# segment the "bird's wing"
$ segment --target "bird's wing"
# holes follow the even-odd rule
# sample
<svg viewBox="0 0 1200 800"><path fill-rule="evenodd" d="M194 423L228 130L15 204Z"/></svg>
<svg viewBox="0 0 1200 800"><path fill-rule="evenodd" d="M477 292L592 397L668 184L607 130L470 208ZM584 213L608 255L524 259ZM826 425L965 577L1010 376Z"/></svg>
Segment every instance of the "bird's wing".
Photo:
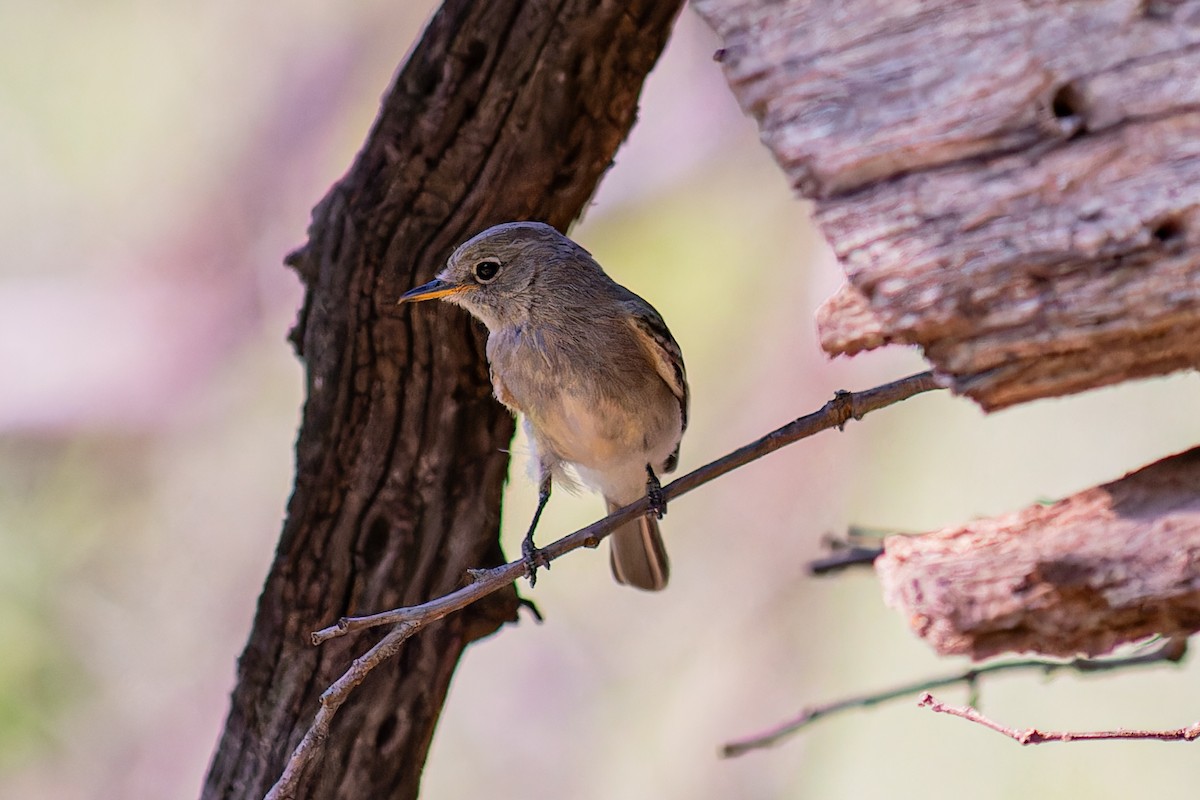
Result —
<svg viewBox="0 0 1200 800"><path fill-rule="evenodd" d="M651 360L656 371L679 401L682 427L680 431L686 430L688 419L689 393L685 368L681 351L662 318L648 303L637 297L638 303L632 304L627 318L639 342ZM679 452L677 447L675 452L669 460L667 471L673 469Z"/></svg>

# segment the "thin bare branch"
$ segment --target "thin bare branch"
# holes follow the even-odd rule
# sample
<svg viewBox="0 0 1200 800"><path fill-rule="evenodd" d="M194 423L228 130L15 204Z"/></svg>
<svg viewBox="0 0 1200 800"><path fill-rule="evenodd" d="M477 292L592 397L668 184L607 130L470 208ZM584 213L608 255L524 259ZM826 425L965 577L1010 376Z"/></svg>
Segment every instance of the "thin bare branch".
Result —
<svg viewBox="0 0 1200 800"><path fill-rule="evenodd" d="M958 717L973 722L1010 738L1023 745L1040 744L1049 742L1116 740L1193 741L1200 737L1200 722L1181 728L1169 730L1138 730L1120 729L1101 731L1044 731L1034 728L1018 729L1008 727L989 718L971 706L953 706L940 702L926 691L919 699L918 705L936 712Z"/></svg>
<svg viewBox="0 0 1200 800"><path fill-rule="evenodd" d="M819 576L840 572L852 567L869 566L883 553L883 547L865 547L854 545L848 545L834 549L827 555L809 562L808 569L810 575Z"/></svg>
<svg viewBox="0 0 1200 800"><path fill-rule="evenodd" d="M849 697L805 709L801 714L771 730L737 741L726 744L721 750L724 757L738 756L750 751L775 745L821 718L851 709L869 707L934 689L959 684L974 688L979 678L986 675L1008 672L1034 671L1049 675L1059 671L1069 671L1088 674L1165 663L1179 663L1186 654L1186 639L1169 639L1153 649L1123 657L1098 659L1076 659L1068 661L1037 659L998 662L968 669L956 674L928 679L881 691Z"/></svg>
<svg viewBox="0 0 1200 800"><path fill-rule="evenodd" d="M857 393L840 391L818 411L799 418L737 450L673 481L662 489L663 498L669 501L736 469L790 444L831 428L842 429L848 421L922 393L940 388L932 373L925 372ZM469 584L452 593L419 605L358 617L344 617L334 625L312 633L312 642L316 644L356 631L378 626L408 622L427 622L444 617L509 584L527 574L527 564L521 559L492 569L471 571ZM581 547L595 548L603 538L625 522L648 512L648 500L644 498L542 548L548 562Z"/></svg>
<svg viewBox="0 0 1200 800"><path fill-rule="evenodd" d="M265 796L263 800L294 800L304 768L322 755L333 718L352 692L376 666L394 656L405 641L420 629L422 623L408 622L398 625L365 654L352 662L350 668L322 694L320 700L321 706L308 730L290 756L280 777Z"/></svg>
<svg viewBox="0 0 1200 800"><path fill-rule="evenodd" d="M419 605L361 617L342 618L337 624L311 634L314 645L351 632L384 625L395 625L392 631L353 664L321 697L321 706L311 726L290 757L281 776L264 800L293 800L304 769L322 755L334 715L371 670L394 655L403 643L423 626L463 608L527 575L527 565L520 559L493 569L469 571L470 583L454 592ZM926 372L857 393L840 391L818 411L798 419L745 446L678 479L663 488L663 495L668 501L782 447L826 429L843 427L848 421L921 393L940 388L931 373ZM542 549L549 561L581 547L596 547L606 535L628 520L648 511L648 501L644 498L599 521L562 538Z"/></svg>
<svg viewBox="0 0 1200 800"><path fill-rule="evenodd" d="M900 530L869 528L859 525L850 525L842 536L829 533L823 536L821 542L822 548L827 551L826 555L809 562L808 567L809 574L815 576L837 573L852 567L871 566L876 558L883 553L882 542L889 536L901 534Z"/></svg>

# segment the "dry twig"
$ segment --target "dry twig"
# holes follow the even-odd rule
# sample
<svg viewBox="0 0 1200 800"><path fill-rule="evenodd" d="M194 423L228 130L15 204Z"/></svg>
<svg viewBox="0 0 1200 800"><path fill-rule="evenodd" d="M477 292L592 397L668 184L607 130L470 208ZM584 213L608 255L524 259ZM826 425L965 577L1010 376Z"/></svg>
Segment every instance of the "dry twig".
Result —
<svg viewBox="0 0 1200 800"><path fill-rule="evenodd" d="M663 498L669 501L748 463L795 442L831 428L841 428L850 420L924 392L939 388L932 373L925 372L857 393L840 391L818 411L800 418L735 451L673 481L662 489ZM354 631L390 624L415 621L426 622L443 617L514 581L527 574L527 564L521 559L491 569L470 571L471 583L455 592L420 605L359 617L343 617L337 624L312 633L313 644L318 644ZM540 549L549 562L579 547L594 548L609 533L625 522L647 512L649 502L644 497L602 519Z"/></svg>
<svg viewBox="0 0 1200 800"><path fill-rule="evenodd" d="M266 796L266 800L293 799L303 770L321 756L334 714L371 670L395 654L405 640L425 625L461 609L527 575L527 564L520 559L492 569L471 571L469 584L454 592L422 604L360 617L343 617L337 624L312 633L313 645L353 632L383 625L397 626L382 640L359 659L321 697L321 707L308 731L291 755L280 778ZM847 421L940 387L932 372L925 372L857 393L840 391L818 411L799 418L757 440L662 487L663 497L669 501L782 447L831 428L842 429ZM541 549L548 562L581 547L596 547L603 538L626 521L648 511L648 501L644 497L601 520L561 538Z"/></svg>
<svg viewBox="0 0 1200 800"><path fill-rule="evenodd" d="M1200 722L1181 728L1170 730L1139 730L1119 729L1103 731L1044 731L1034 728L1018 729L1007 727L987 717L971 706L953 706L940 702L926 691L919 699L918 705L939 713L949 714L976 723L1010 738L1023 745L1057 742L1115 740L1193 741L1200 737Z"/></svg>
<svg viewBox="0 0 1200 800"><path fill-rule="evenodd" d="M883 535L865 536L856 527L851 527L844 538L828 534L822 540L822 545L828 554L807 563L809 575L818 576L839 573L852 567L871 566L883 551L882 545Z"/></svg>
<svg viewBox="0 0 1200 800"><path fill-rule="evenodd" d="M809 574L815 576L822 576L840 572L855 567L871 566L883 552L883 547L868 547L852 546L839 549L826 556L810 561L808 565Z"/></svg>
<svg viewBox="0 0 1200 800"><path fill-rule="evenodd" d="M1186 653L1186 639L1168 639L1152 650L1118 658L1092 659L1079 658L1068 661L1056 661L1041 659L1029 659L999 662L972 668L956 674L928 679L882 691L850 697L805 709L801 714L771 730L737 741L726 744L722 749L722 756L731 757L775 745L819 719L850 709L869 707L924 692L927 697L929 690L952 685L962 684L974 689L979 678L985 675L1005 672L1038 671L1048 675L1064 670L1079 673L1096 673L1156 664L1180 662Z"/></svg>
<svg viewBox="0 0 1200 800"><path fill-rule="evenodd" d="M322 694L320 700L321 706L308 730L289 758L279 779L266 794L264 800L290 800L294 797L304 767L321 755L333 718L352 692L376 666L394 656L403 643L421 627L421 623L405 623L398 625L364 655L354 660L350 668Z"/></svg>

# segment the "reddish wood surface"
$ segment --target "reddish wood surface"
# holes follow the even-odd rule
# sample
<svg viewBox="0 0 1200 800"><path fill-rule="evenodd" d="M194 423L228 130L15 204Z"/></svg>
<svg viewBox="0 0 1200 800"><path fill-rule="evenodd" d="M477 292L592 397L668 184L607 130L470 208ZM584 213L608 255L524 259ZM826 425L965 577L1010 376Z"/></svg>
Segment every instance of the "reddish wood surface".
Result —
<svg viewBox="0 0 1200 800"><path fill-rule="evenodd" d="M919 536L889 538L875 566L887 602L907 616L913 629L941 654L981 658L1004 652L1034 652L1053 656L1100 655L1118 645L1151 635L1186 636L1200 629L1200 447L1156 463L1113 483L1093 488L1056 503Z"/></svg>
<svg viewBox="0 0 1200 800"><path fill-rule="evenodd" d="M989 409L1200 365L1200 3L1136 0L965 3L952 0L900 3L860 0L824 4L808 0L696 0L695 6L723 38L722 60L730 85L798 192L815 200L814 215L845 269L848 282L817 314L823 346L832 354L850 354L891 342L919 345L955 388Z"/></svg>

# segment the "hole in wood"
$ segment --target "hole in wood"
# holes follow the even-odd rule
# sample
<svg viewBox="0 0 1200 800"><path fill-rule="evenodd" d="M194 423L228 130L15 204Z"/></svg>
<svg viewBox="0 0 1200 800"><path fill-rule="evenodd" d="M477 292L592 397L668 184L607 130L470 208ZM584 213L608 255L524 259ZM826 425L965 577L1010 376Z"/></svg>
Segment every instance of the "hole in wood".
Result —
<svg viewBox="0 0 1200 800"><path fill-rule="evenodd" d="M394 737L398 727L397 718L395 714L390 714L383 719L376 731L375 740L375 746L377 750L381 749L389 743Z"/></svg>
<svg viewBox="0 0 1200 800"><path fill-rule="evenodd" d="M475 72L482 66L488 55L488 47L484 42L477 40L473 40L468 44L463 62L463 69L466 74L471 74Z"/></svg>
<svg viewBox="0 0 1200 800"><path fill-rule="evenodd" d="M1058 87L1052 96L1050 102L1050 110L1062 133L1069 137L1080 135L1086 131L1086 102L1082 91L1072 82L1068 82Z"/></svg>
<svg viewBox="0 0 1200 800"><path fill-rule="evenodd" d="M1151 233L1155 240L1160 243L1166 245L1174 244L1182 241L1184 234L1184 227L1180 219L1176 217L1168 217L1157 222L1152 229Z"/></svg>
<svg viewBox="0 0 1200 800"><path fill-rule="evenodd" d="M378 563L382 558L390 538L390 526L388 520L382 514L372 520L368 528L367 534L361 546L359 553L366 564L371 565Z"/></svg>

